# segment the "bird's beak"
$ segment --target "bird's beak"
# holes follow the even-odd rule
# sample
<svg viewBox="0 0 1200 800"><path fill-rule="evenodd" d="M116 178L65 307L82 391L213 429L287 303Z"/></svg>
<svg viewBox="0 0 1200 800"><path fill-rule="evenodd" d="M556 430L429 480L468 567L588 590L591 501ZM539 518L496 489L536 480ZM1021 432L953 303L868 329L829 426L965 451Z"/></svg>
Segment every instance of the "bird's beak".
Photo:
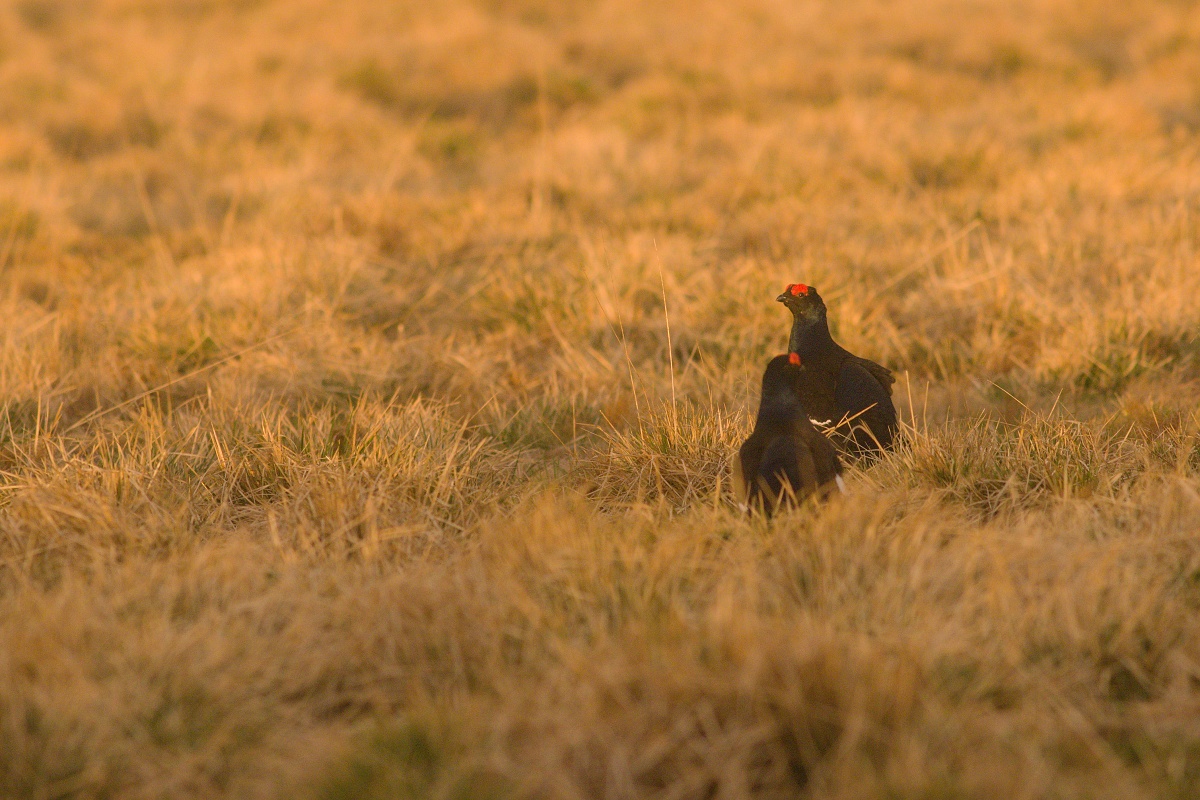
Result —
<svg viewBox="0 0 1200 800"><path fill-rule="evenodd" d="M789 296L787 292L782 293L776 298L777 302L785 303Z"/></svg>

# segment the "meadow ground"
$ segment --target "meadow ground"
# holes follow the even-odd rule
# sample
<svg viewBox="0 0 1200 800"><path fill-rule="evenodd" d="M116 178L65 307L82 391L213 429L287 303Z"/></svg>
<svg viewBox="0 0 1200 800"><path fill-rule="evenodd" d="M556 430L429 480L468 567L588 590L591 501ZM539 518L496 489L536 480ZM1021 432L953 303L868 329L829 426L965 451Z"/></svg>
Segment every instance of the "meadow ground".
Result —
<svg viewBox="0 0 1200 800"><path fill-rule="evenodd" d="M923 0L675 2L508 0L378 3L362 0L14 0L0 7L0 797L25 798L1035 798L1195 798L1200 785L1200 6L1186 2ZM843 344L896 370L906 441L881 463L849 470L850 497L764 523L746 519L729 502L728 459L748 428L763 364L785 346L789 316L772 298L792 280L819 286Z"/></svg>

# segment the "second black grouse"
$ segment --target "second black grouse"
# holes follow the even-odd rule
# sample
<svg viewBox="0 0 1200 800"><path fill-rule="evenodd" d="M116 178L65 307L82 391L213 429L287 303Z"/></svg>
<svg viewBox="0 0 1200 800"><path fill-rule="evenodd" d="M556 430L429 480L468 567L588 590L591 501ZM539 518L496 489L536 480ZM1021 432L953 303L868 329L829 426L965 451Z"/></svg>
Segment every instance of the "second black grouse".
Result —
<svg viewBox="0 0 1200 800"><path fill-rule="evenodd" d="M768 517L780 506L801 502L814 495L820 498L842 488L841 467L835 449L826 437L815 429L799 400L795 385L804 371L801 359L796 353L774 357L764 371L760 404L753 432L740 449L734 463L734 484L749 509L763 511Z"/></svg>

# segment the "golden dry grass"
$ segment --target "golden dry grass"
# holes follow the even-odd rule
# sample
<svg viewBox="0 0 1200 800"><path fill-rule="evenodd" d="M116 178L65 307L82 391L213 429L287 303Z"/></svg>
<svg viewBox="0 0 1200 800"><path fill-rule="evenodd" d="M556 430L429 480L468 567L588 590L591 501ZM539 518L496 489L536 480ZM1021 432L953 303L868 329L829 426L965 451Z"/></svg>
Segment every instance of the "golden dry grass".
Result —
<svg viewBox="0 0 1200 800"><path fill-rule="evenodd" d="M492 0L384 4L357 0L15 0L0 7L0 548L0 796L27 798L927 798L1192 798L1200 792L1200 8L1188 2L902 0L683 2ZM726 462L748 427L762 365L785 346L789 317L773 295L797 279L821 287L842 343L897 370L906 442L877 465L851 469L849 498L761 523L730 506Z"/></svg>

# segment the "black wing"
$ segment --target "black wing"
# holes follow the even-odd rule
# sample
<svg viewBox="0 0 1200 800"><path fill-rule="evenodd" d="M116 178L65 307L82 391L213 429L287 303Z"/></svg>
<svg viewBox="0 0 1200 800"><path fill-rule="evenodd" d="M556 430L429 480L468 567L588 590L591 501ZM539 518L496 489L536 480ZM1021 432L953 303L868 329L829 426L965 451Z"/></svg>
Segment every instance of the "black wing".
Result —
<svg viewBox="0 0 1200 800"><path fill-rule="evenodd" d="M811 428L811 434L804 437L812 455L816 472L816 479L818 486L826 486L837 481L842 471L842 467L833 443L825 436Z"/></svg>
<svg viewBox="0 0 1200 800"><path fill-rule="evenodd" d="M761 504L760 489L756 481L765 444L761 436L756 432L743 443L739 450L734 465L734 479L735 487L739 494L739 500L752 508L757 500Z"/></svg>
<svg viewBox="0 0 1200 800"><path fill-rule="evenodd" d="M897 428L897 416L891 400L890 383L884 384L857 359L847 359L840 370L835 395L839 415L844 419L850 419L854 432L852 438L857 448L863 451L871 451L890 447ZM890 371L879 367L887 373L887 377L891 379Z"/></svg>
<svg viewBox="0 0 1200 800"><path fill-rule="evenodd" d="M892 387L896 380L891 370L871 360L854 356L853 360L868 371L880 384L887 392L890 397L893 394Z"/></svg>

